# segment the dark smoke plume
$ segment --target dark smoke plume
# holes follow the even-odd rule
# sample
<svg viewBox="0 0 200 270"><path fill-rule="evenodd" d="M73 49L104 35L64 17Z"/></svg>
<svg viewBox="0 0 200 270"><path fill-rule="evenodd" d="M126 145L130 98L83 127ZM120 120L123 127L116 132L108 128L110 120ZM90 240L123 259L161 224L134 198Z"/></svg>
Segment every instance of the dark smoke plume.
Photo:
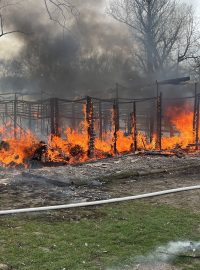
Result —
<svg viewBox="0 0 200 270"><path fill-rule="evenodd" d="M101 96L109 88L113 87L116 82L127 84L127 81L138 81L139 77L133 66L130 53L132 45L127 33L122 25L116 23L109 18L105 13L105 5L103 0L90 0L84 1L80 0L72 1L79 11L79 17L74 17L69 13L66 27L70 30L63 29L55 21L50 21L44 5L43 0L27 1L15 6L8 11L7 22L9 28L19 29L28 35L17 35L18 39L23 41L23 47L16 59L10 63L9 68L16 62L19 64L20 75L8 72L10 76L1 81L5 87L13 88L13 92L16 91L15 84L9 79L13 76L13 81L19 80L18 87L24 92L45 92L52 96L55 95L64 97L86 95L88 94ZM108 94L113 95L112 90ZM9 80L9 87L7 84Z"/></svg>

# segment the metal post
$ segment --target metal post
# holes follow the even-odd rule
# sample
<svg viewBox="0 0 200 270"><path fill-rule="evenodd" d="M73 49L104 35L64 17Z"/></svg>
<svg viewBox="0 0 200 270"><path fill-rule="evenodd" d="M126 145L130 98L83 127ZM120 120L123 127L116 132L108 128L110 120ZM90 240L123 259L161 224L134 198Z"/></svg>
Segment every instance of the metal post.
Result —
<svg viewBox="0 0 200 270"><path fill-rule="evenodd" d="M94 145L95 141L94 126L94 111L93 107L92 98L88 96L87 98L86 109L86 119L88 126L87 132L88 134L88 157L92 158L94 155Z"/></svg>

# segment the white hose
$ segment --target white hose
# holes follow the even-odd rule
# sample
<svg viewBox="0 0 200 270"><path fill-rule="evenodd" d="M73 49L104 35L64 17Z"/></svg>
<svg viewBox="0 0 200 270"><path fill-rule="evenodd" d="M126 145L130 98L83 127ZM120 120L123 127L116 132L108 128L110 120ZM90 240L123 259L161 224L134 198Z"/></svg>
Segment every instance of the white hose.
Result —
<svg viewBox="0 0 200 270"><path fill-rule="evenodd" d="M43 207L28 208L18 209L4 210L0 211L0 215L5 215L21 213L36 212L54 210L67 209L72 208L83 207L99 205L113 203L127 201L152 197L160 196L179 192L194 190L200 189L200 185L196 185L198 186L194 186L179 188L167 190L156 192L144 194L133 196L124 197L120 198L116 198L104 200L95 201L87 202L76 203L64 205L47 206Z"/></svg>

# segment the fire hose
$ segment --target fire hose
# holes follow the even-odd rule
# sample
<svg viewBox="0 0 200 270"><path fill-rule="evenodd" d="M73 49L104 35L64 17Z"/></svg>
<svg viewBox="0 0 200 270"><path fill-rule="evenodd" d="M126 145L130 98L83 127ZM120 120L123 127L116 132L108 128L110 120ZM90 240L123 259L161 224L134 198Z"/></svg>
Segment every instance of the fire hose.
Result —
<svg viewBox="0 0 200 270"><path fill-rule="evenodd" d="M200 189L200 184L196 186L184 187L180 188L172 189L161 191L143 194L139 195L123 197L119 198L113 198L111 199L94 201L86 202L75 203L62 205L47 206L41 207L28 208L16 209L2 210L0 211L0 215L6 215L24 213L37 212L53 210L57 210L74 208L83 207L96 206L106 204L121 202L130 201L135 200L148 198L166 195L180 192L196 190Z"/></svg>

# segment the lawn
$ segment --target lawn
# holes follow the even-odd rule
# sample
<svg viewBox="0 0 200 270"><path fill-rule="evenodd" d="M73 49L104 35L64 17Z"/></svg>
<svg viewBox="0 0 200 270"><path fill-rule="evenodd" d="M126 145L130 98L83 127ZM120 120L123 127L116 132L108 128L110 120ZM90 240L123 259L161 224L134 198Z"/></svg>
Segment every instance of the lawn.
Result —
<svg viewBox="0 0 200 270"><path fill-rule="evenodd" d="M54 270L73 269L71 270L119 268L123 269L123 265L128 265L132 263L137 255L146 255L160 245L164 245L170 241L185 240L200 240L200 214L194 213L184 209L178 209L164 205L151 204L146 202L139 201L92 208L46 213L5 217L5 216L0 217L0 262L8 265L18 270ZM174 262L186 269L200 269L200 263L192 259L180 259Z"/></svg>

